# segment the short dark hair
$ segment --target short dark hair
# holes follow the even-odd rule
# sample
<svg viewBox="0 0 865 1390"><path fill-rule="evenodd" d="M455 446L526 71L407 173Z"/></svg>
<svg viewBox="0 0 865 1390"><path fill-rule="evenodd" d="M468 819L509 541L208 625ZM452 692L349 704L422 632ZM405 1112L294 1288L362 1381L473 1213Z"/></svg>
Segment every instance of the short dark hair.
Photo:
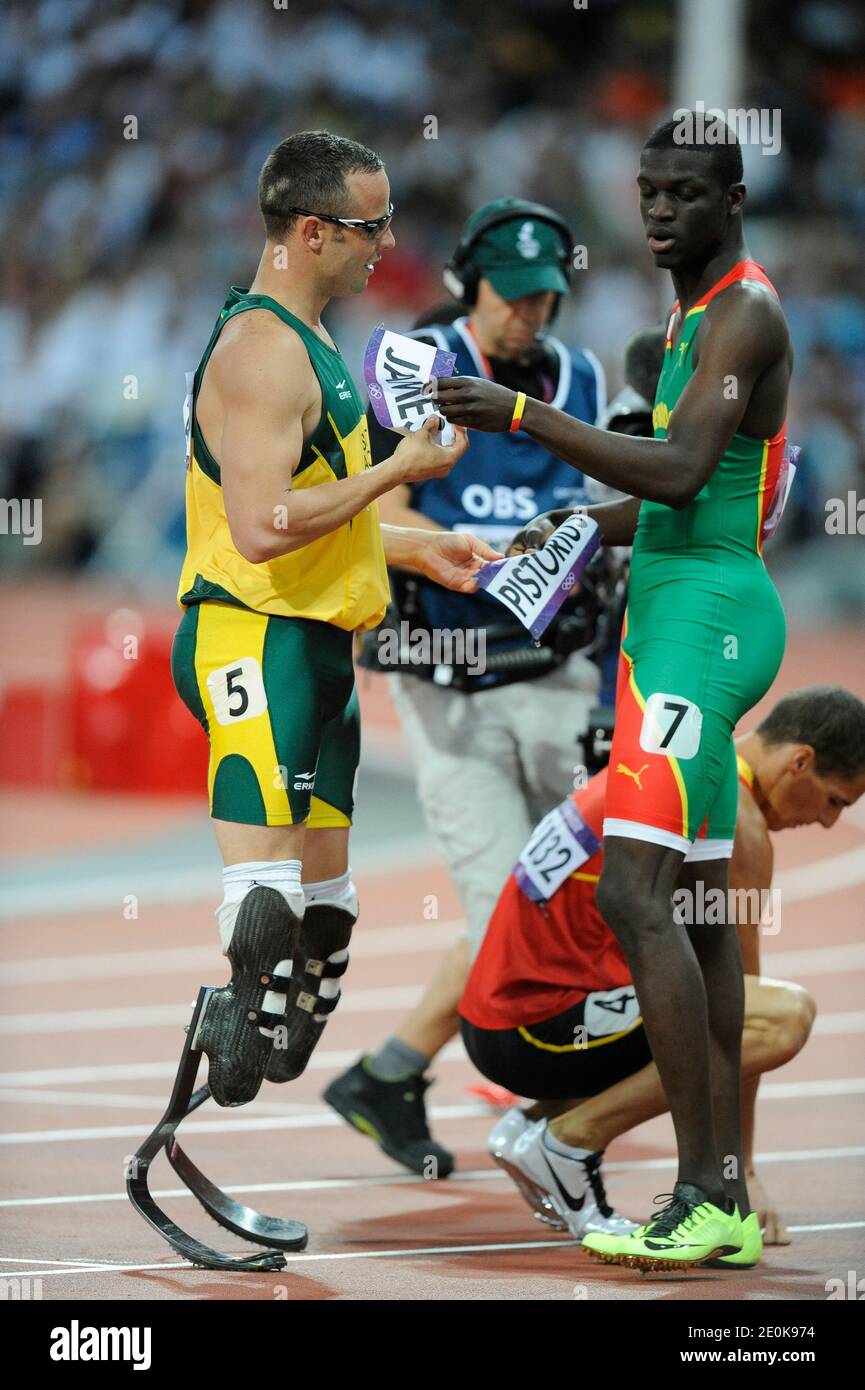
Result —
<svg viewBox="0 0 865 1390"><path fill-rule="evenodd" d="M649 403L654 402L665 353L666 330L663 325L642 328L631 337L625 347L623 363L624 380Z"/></svg>
<svg viewBox="0 0 865 1390"><path fill-rule="evenodd" d="M710 156L714 177L723 189L741 182L743 177L743 167L741 147L738 139L728 125L707 113L681 112L678 116L659 125L650 135L642 149L663 149L695 151ZM690 122L692 131L696 131L701 122L707 125L712 123L723 124L727 132L725 140L717 144L699 140L681 138L683 126Z"/></svg>
<svg viewBox="0 0 865 1390"><path fill-rule="evenodd" d="M345 177L354 172L378 172L384 168L382 158L372 150L353 140L335 135L325 130L301 131L288 137L270 152L261 170L258 185L259 202L268 238L283 239L296 217L287 210L293 206L338 216L349 216Z"/></svg>
<svg viewBox="0 0 865 1390"><path fill-rule="evenodd" d="M816 757L816 771L818 775L835 775L850 781L865 772L865 703L851 692L839 686L814 686L795 691L783 697L757 727L757 732L767 744L777 745L789 742L807 744L814 749Z"/></svg>

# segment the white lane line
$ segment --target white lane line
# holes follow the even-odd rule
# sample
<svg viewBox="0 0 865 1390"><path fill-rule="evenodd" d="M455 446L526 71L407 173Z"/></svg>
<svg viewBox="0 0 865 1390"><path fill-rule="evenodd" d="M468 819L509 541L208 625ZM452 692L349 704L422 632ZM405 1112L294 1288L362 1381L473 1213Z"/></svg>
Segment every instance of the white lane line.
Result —
<svg viewBox="0 0 865 1390"><path fill-rule="evenodd" d="M178 1067L176 1061L116 1064L66 1068L56 1068L0 1073L0 1087L72 1084L86 1084L91 1082L172 1079ZM336 1050L316 1049L305 1070L335 1070L345 1068L358 1060L360 1048ZM436 1056L436 1063L466 1060L466 1054L461 1041L455 1038Z"/></svg>
<svg viewBox="0 0 865 1390"><path fill-rule="evenodd" d="M9 1014L0 1016L0 1033L9 1036L79 1032L121 1031L130 1032L143 1028L162 1027L187 1023L193 1007L191 1001L188 1005L178 1004L132 1005L120 1007L76 1011ZM340 1006L340 1014L385 1012L413 1007L423 994L425 986L419 984L365 989L347 990ZM860 1033L865 1030L865 1010L831 1014L818 1014L813 1031L818 1034Z"/></svg>
<svg viewBox="0 0 865 1390"><path fill-rule="evenodd" d="M853 943L849 945L808 948L797 950L772 952L768 950L763 953L762 960L765 975L776 978L795 979L803 975L821 975L852 972L865 969L865 944Z"/></svg>
<svg viewBox="0 0 865 1390"><path fill-rule="evenodd" d="M0 965L0 983L14 985L151 976L165 978L184 970L196 970L213 975L219 983L229 971L215 938L210 944L172 947L167 949L93 954L79 953L71 955L13 960ZM434 923L413 923L387 928L361 928L352 935L351 958L373 958L444 950L451 946L465 930L461 920L452 919Z"/></svg>
<svg viewBox="0 0 865 1390"><path fill-rule="evenodd" d="M159 1112L165 1108L168 1097L94 1091L80 1092L13 1085L0 1088L0 1104L20 1104L101 1109L128 1109ZM788 1100L865 1094L865 1077L793 1082L763 1082L760 1094L761 1100ZM323 1113L316 1097L304 1103L293 1103L255 1099L246 1115L318 1115ZM449 1057L443 1054L436 1061L466 1061L462 1048ZM165 1064L164 1076L173 1076L176 1069L173 1064ZM346 1062L356 1060L357 1053L345 1053Z"/></svg>
<svg viewBox="0 0 865 1390"><path fill-rule="evenodd" d="M425 1257L433 1255L514 1251L576 1246L578 1242L565 1236L557 1240L549 1240L434 1247L421 1247L415 1250L407 1249L321 1253L294 1255L285 1253L286 1264L343 1260ZM165 1262L160 1263L129 1265L113 1265L95 1264L89 1268L15 1271L15 1278L25 1278L67 1275L75 1273L138 1272L173 1269L197 1273L187 1262ZM244 1280L253 1277L248 1273L243 1273ZM266 1272L278 1275L284 1271Z"/></svg>
<svg viewBox="0 0 865 1390"><path fill-rule="evenodd" d="M41 880L4 884L0 906L0 925L16 926L16 919L36 915L60 915L113 908L119 912L127 895L134 894L149 906L170 905L193 902L215 905L220 872L216 859L212 865L202 864L171 870L152 865L131 867L127 872L95 876L85 879L68 878L47 883ZM419 832L400 839L396 851L392 846L372 847L364 851L355 846L352 851L352 863L356 879L392 873L396 854L400 870L427 869L437 873L442 867L427 833Z"/></svg>
<svg viewBox="0 0 865 1390"><path fill-rule="evenodd" d="M315 1106L313 1101L303 1114L287 1114L283 1112L241 1118L237 1115L220 1119L190 1119L184 1122L183 1133L235 1134L293 1129L313 1129L333 1127L346 1123L335 1112ZM0 1147L58 1142L97 1142L107 1139L144 1137L148 1131L145 1125L125 1125L21 1131L0 1135ZM758 1092L761 1100L783 1100L818 1099L865 1094L865 1078L836 1078L827 1080L783 1083L764 1083ZM487 1104L456 1105L431 1107L431 1118L441 1120L482 1117L490 1121L494 1118Z"/></svg>
<svg viewBox="0 0 865 1390"><path fill-rule="evenodd" d="M865 1220L858 1221L825 1223L802 1225L794 1225L787 1228L790 1233L816 1232L859 1229L865 1228Z"/></svg>
<svg viewBox="0 0 865 1390"><path fill-rule="evenodd" d="M71 955L20 959L0 964L0 983L10 985L150 977L165 978L186 970L195 970L219 982L227 972L225 961L214 941L210 944L174 947L162 950ZM458 941L464 929L461 921L455 919L433 924L408 924L398 927L361 929L353 936L351 958L366 959L442 951ZM775 978L844 973L865 969L865 944L854 943L844 946L818 947L792 951L763 952L764 973Z"/></svg>
<svg viewBox="0 0 865 1390"><path fill-rule="evenodd" d="M813 1034L822 1035L844 1035L865 1032L865 1011L853 1011L827 1014L817 1014L812 1030Z"/></svg>
<svg viewBox="0 0 865 1390"><path fill-rule="evenodd" d="M101 1109L128 1109L161 1112L166 1108L167 1097L116 1093L59 1091L15 1087L0 1089L0 1103ZM318 1103L316 1097L305 1103L275 1102L257 1100L254 1104L255 1113L266 1115L285 1115L318 1113Z"/></svg>
<svg viewBox="0 0 865 1390"><path fill-rule="evenodd" d="M188 1023L192 1009L192 1002L185 1004L138 1005L77 1011L12 1014L0 1016L0 1034L21 1035L100 1031L134 1032L141 1028L169 1026ZM340 1015L405 1009L415 1005L425 989L424 984L366 989L348 990L340 1005Z"/></svg>
<svg viewBox="0 0 865 1390"><path fill-rule="evenodd" d="M851 850L779 872L774 876L773 885L781 889L782 904L800 901L831 894L862 883L865 878L865 848L858 847Z"/></svg>
<svg viewBox="0 0 865 1390"><path fill-rule="evenodd" d="M322 1109L313 1113L302 1115L267 1117L247 1119L189 1120L184 1122L183 1134L187 1135L194 1131L201 1133L260 1132L297 1128L304 1129L342 1126L346 1123L338 1114ZM133 1125L91 1128L30 1131L2 1134L0 1144L4 1146L35 1143L69 1142L79 1140L96 1140L145 1136L148 1131L146 1126ZM489 1106L480 1104L433 1107L430 1113L433 1119L448 1120L456 1118L479 1117L491 1118Z"/></svg>
<svg viewBox="0 0 865 1390"><path fill-rule="evenodd" d="M44 1261L53 1265L62 1266L92 1266L94 1262L93 1258L87 1259L50 1259L43 1257ZM26 1258L0 1255L0 1264L31 1264L34 1262L31 1256ZM99 1262L104 1264L108 1262L103 1261Z"/></svg>
<svg viewBox="0 0 865 1390"><path fill-rule="evenodd" d="M165 978L184 970L196 970L220 982L226 972L225 960L215 941L209 944L174 947L160 950L90 954L84 953L62 956L20 959L0 964L0 983L11 985L36 984L90 980L152 977ZM460 920L454 919L431 924L409 924L394 927L359 929L352 938L352 958L373 958L439 951L448 948L463 934L464 926ZM816 947L793 951L764 952L764 973L776 978L851 972L865 969L865 944L854 943L844 946Z"/></svg>
<svg viewBox="0 0 865 1390"><path fill-rule="evenodd" d="M299 1180L253 1184L224 1185L223 1191L230 1195L256 1195L287 1192L320 1192L337 1189L351 1189L380 1186L422 1185L429 1190L429 1180L404 1172L395 1172L391 1174L346 1178ZM763 1165L778 1163L838 1161L865 1157L865 1146L828 1148L758 1153L754 1162ZM0 1200L0 1208L32 1207L127 1201L127 1195L123 1189L105 1193L65 1195L4 1199ZM606 1172L624 1173L667 1170L676 1167L675 1156L638 1160L613 1160L604 1165ZM476 1170L457 1170L452 1180L443 1186L438 1184L434 1190L446 1197L456 1183L506 1181L508 1175L496 1167ZM186 1187L167 1189L153 1189L154 1198L191 1198L192 1194Z"/></svg>
<svg viewBox="0 0 865 1390"><path fill-rule="evenodd" d="M267 1183L226 1185L222 1190L230 1195L257 1195L281 1192L310 1192L397 1185L416 1185L422 1183L429 1188L429 1182L411 1173L395 1172L388 1175L327 1179L295 1180ZM4 1199L0 1201L0 1207L30 1207L128 1201L126 1191L119 1190L106 1193ZM506 1179L508 1175L498 1168L458 1171L458 1181L497 1181ZM167 1189L153 1190L153 1196L158 1199L169 1198L189 1198L193 1195L186 1187ZM447 1196L448 1186L436 1188L443 1196Z"/></svg>
<svg viewBox="0 0 865 1390"><path fill-rule="evenodd" d="M107 908L121 908L125 897L132 892L150 905L213 901L219 872L215 865L198 865L172 870L151 867L130 869L127 873L53 883L39 881L5 885L0 906L0 923L15 925L16 918L34 915L54 915ZM788 903L822 897L865 881L865 848L859 847L780 872L774 878ZM399 868L441 868L427 835L419 833L399 842ZM352 853L355 875L385 873L394 866L391 847Z"/></svg>
<svg viewBox="0 0 865 1390"><path fill-rule="evenodd" d="M242 1133L297 1129L317 1129L337 1126L344 1122L331 1111L312 1105L305 1108L305 1113L266 1115L205 1120L191 1119L185 1122L184 1133ZM14 1132L0 1136L0 1144L5 1146L55 1142L97 1142L106 1139L143 1137L146 1133L146 1126L130 1125ZM796 1100L804 1098L823 1098L865 1093L865 1078L839 1079L794 1083L764 1083L759 1094L763 1100ZM468 1118L493 1118L486 1104L431 1107L431 1117L439 1121ZM851 1154L859 1151L847 1150Z"/></svg>
<svg viewBox="0 0 865 1390"><path fill-rule="evenodd" d="M578 1246L579 1242L563 1235L555 1239L543 1240L381 1250L285 1254L286 1265L318 1262L369 1259L403 1259L414 1260L431 1256L524 1251L543 1249L566 1249ZM73 1274L128 1272L145 1272L153 1270L184 1270L191 1274L202 1273L185 1262L167 1262L127 1265L94 1264L89 1267L44 1270L36 1269L15 1272L15 1278L54 1277ZM856 1229L865 1226L865 1222L851 1222L813 1225L788 1226L790 1234ZM284 1271L268 1272L267 1277L279 1278ZM247 1273L244 1278L253 1277Z"/></svg>
<svg viewBox="0 0 865 1390"><path fill-rule="evenodd" d="M812 1081L790 1082L762 1082L758 1093L760 1101L821 1098L865 1094L865 1078L836 1078Z"/></svg>

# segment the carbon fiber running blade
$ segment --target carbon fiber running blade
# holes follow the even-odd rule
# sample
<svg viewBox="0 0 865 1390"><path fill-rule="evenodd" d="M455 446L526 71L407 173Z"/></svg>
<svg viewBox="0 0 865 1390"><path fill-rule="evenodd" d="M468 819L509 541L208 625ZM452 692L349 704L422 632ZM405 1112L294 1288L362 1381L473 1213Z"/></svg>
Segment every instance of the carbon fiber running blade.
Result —
<svg viewBox="0 0 865 1390"><path fill-rule="evenodd" d="M171 1096L164 1115L130 1161L126 1184L128 1196L138 1212L172 1247L182 1257L197 1267L236 1272L258 1272L284 1269L286 1262L279 1249L271 1248L244 1255L228 1255L212 1249L182 1230L157 1204L148 1188L149 1166L161 1149L172 1146L176 1129L183 1119L209 1097L209 1088L205 1085L192 1094L202 1054L195 1046L200 1021L211 991L203 986L199 992L181 1056ZM217 1210L236 1208L241 1214L250 1213L250 1224L239 1223L231 1227L238 1235L256 1242L261 1238L253 1229L257 1220L263 1231L271 1219L233 1203L186 1159L195 1180L207 1194L210 1205L194 1192L205 1207L218 1221ZM303 1248L307 1238L306 1228L298 1227L294 1237L303 1232L302 1243L286 1248ZM285 1227L296 1223L277 1223Z"/></svg>
<svg viewBox="0 0 865 1390"><path fill-rule="evenodd" d="M176 1139L172 1137L165 1143L165 1151L171 1166L215 1222L246 1240L262 1242L279 1250L299 1251L305 1248L308 1241L308 1230L302 1223L266 1215L235 1201L210 1181L196 1166L180 1147Z"/></svg>
<svg viewBox="0 0 865 1390"><path fill-rule="evenodd" d="M146 1171L141 1175L127 1179L127 1191L131 1201L144 1219L185 1259L195 1266L209 1269L240 1272L254 1272L283 1270L287 1262L279 1250L265 1250L244 1256L233 1256L219 1252L203 1244L177 1226L156 1203L147 1187Z"/></svg>

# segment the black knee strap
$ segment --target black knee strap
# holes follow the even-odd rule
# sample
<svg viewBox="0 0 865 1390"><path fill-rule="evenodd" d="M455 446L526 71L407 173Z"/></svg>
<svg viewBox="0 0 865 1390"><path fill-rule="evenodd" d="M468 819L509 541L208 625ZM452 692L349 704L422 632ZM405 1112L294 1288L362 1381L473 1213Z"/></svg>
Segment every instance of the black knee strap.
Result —
<svg viewBox="0 0 865 1390"><path fill-rule="evenodd" d="M317 990L322 979L338 979L347 971L348 959L331 963L329 956L348 947L356 917L346 909L325 903L307 905L297 949L294 958L292 978L297 988L295 1006L307 1012L321 1014L331 1014L336 1007L341 996L340 991L333 998L321 998Z"/></svg>

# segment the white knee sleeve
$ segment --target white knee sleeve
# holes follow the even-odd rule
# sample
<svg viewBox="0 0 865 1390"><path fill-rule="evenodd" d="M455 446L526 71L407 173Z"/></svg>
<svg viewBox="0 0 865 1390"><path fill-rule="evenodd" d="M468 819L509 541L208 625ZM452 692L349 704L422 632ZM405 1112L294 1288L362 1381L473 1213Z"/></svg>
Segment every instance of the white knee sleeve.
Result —
<svg viewBox="0 0 865 1390"><path fill-rule="evenodd" d="M227 953L244 897L255 887L268 887L280 892L296 917L303 918L305 906L304 892L301 883L301 861L250 861L229 866L223 870L224 898L216 912L219 928L223 954ZM286 1008L286 994L268 991L263 999L263 1010L284 1015ZM277 963L274 973L283 976L290 976L293 962L288 956ZM260 1032L271 1036L274 1031L260 1027Z"/></svg>
<svg viewBox="0 0 865 1390"><path fill-rule="evenodd" d="M329 880L303 883L303 891L306 904L321 903L342 908L356 918L358 914L358 898L349 867L344 874Z"/></svg>

